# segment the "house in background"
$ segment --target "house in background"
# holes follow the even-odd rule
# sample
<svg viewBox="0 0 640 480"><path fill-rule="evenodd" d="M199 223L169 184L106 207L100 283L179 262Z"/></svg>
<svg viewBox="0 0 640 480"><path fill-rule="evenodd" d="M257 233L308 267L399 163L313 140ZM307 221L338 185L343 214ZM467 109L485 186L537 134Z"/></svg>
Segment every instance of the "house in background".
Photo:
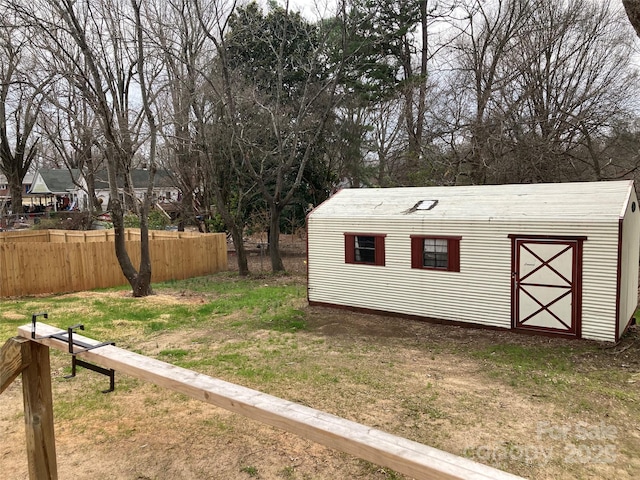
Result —
<svg viewBox="0 0 640 480"><path fill-rule="evenodd" d="M608 182L409 188L343 189L312 211L308 217L308 300L311 305L321 305L498 328L612 342L619 340L632 321L638 302L638 272L640 241L640 211L633 183L629 181Z"/></svg>
<svg viewBox="0 0 640 480"><path fill-rule="evenodd" d="M11 194L9 188L8 181L5 175L0 174L0 206L7 203L11 201ZM29 173L25 175L22 184L22 189L23 197L27 197L28 192L31 187L34 175Z"/></svg>
<svg viewBox="0 0 640 480"><path fill-rule="evenodd" d="M32 206L36 208L48 208L53 211L78 209L78 182L80 181L81 173L79 169L39 169L34 176L32 184L27 196Z"/></svg>
<svg viewBox="0 0 640 480"><path fill-rule="evenodd" d="M77 209L83 211L89 210L87 182L81 171L77 169L41 169L35 174L33 183L28 193L35 204L49 206L54 210ZM177 201L180 191L171 175L165 171L157 171L154 181L153 202L166 202ZM94 176L95 193L105 211L109 207L110 191L106 171L100 171ZM142 201L147 190L149 179L149 171L138 169L131 172L135 196ZM118 182L118 189L121 195L124 195L123 190L124 181L119 177Z"/></svg>
<svg viewBox="0 0 640 480"><path fill-rule="evenodd" d="M178 201L181 192L174 177L168 172L164 170L158 170L154 176L153 199L153 203L168 204ZM110 192L108 179L106 171L103 170L95 174L95 194L103 208L103 210L107 209L110 198ZM131 176L134 187L134 193L137 199L142 201L147 191L150 179L149 171L144 169L136 169L131 172ZM88 201L87 194L86 181L83 177L82 182L84 196L80 196L83 209L88 209ZM118 188L120 195L124 196L124 182L122 177L118 177Z"/></svg>

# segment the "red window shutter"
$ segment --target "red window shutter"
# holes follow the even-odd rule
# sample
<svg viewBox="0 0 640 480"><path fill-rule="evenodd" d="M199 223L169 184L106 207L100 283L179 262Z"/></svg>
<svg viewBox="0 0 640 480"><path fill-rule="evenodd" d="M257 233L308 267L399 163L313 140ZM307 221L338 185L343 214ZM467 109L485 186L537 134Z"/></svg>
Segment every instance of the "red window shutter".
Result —
<svg viewBox="0 0 640 480"><path fill-rule="evenodd" d="M448 239L448 243L447 247L448 253L448 266L447 270L449 271L460 272L460 239Z"/></svg>
<svg viewBox="0 0 640 480"><path fill-rule="evenodd" d="M419 237L411 237L411 268L423 268L423 238Z"/></svg>
<svg viewBox="0 0 640 480"><path fill-rule="evenodd" d="M385 237L381 235L375 237L375 264L381 266L385 266Z"/></svg>
<svg viewBox="0 0 640 480"><path fill-rule="evenodd" d="M355 235L346 234L344 235L345 241L345 263L355 263Z"/></svg>

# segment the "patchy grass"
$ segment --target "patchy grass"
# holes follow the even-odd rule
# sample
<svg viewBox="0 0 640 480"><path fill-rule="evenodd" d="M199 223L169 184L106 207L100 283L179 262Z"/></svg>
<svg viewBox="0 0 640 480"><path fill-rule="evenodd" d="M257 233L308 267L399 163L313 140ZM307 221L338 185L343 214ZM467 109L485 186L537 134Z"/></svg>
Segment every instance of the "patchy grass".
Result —
<svg viewBox="0 0 640 480"><path fill-rule="evenodd" d="M471 352L474 357L485 361L494 376L507 382L514 387L519 387L526 390L551 383L556 390L568 387L566 381L573 369L572 361L573 347L550 347L535 345L522 345L505 343L488 346Z"/></svg>
<svg viewBox="0 0 640 480"><path fill-rule="evenodd" d="M591 342L574 342L570 345L556 346L527 345L506 343L493 345L472 351L474 357L484 360L488 373L524 393L531 393L558 402L565 402L568 396L576 398L575 404L570 407L574 412L598 412L604 414L613 405L628 408L630 413L640 417L639 395L637 389L629 389L635 382L632 377L635 371L624 366L624 361L617 363L614 354Z"/></svg>
<svg viewBox="0 0 640 480"><path fill-rule="evenodd" d="M524 476L534 478L637 478L640 474L640 335L635 327L619 346L517 335L511 333L470 329L307 307L304 278L269 275L242 278L226 273L207 277L153 285L157 295L135 300L124 288L60 296L3 300L0 304L0 337L9 338L37 312L49 312L49 323L63 328L76 323L85 323L84 334L174 364L316 408ZM89 460L92 477L180 479L213 478L309 479L342 478L400 479L405 477L392 470L327 449L300 438L117 373L115 393L101 394L108 384L107 378L80 368L75 379L63 378L70 373L68 354L53 351L52 356L54 404L63 478L79 475ZM4 393L0 416L1 446L15 443L21 403L17 388ZM26 477L23 464L13 458L18 454L9 449L3 460L14 466L9 480ZM585 430L592 435L587 441L580 436Z"/></svg>
<svg viewBox="0 0 640 480"><path fill-rule="evenodd" d="M92 331L98 333L109 332L112 339L119 340L119 331L126 334L127 328L139 329L144 333L165 332L182 328L197 328L215 319L233 314L239 319L231 324L248 330L267 329L285 332L305 329L304 313L296 306L302 302L305 287L296 282L269 285L261 278L224 283L229 274L215 276L156 284L153 289L161 296L149 296L146 300L133 298L120 288L55 297L3 300L0 304L0 336L8 337L14 334L18 326L28 323L33 313L48 312L49 318L48 323L62 328L77 323L84 323L87 332ZM191 286L197 286L195 290L188 292L192 299L195 291L206 294L195 301L186 303L174 299L173 295L184 296ZM167 297L171 295L171 301L157 301Z"/></svg>
<svg viewBox="0 0 640 480"><path fill-rule="evenodd" d="M259 477L258 470L256 467L250 466L245 466L240 469L241 472L245 473L250 477Z"/></svg>

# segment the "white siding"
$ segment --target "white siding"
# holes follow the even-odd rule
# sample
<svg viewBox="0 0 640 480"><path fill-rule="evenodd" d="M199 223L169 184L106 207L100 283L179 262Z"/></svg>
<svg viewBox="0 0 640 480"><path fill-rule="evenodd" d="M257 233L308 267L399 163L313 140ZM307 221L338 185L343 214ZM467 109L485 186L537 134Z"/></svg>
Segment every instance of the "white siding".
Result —
<svg viewBox="0 0 640 480"><path fill-rule="evenodd" d="M582 337L613 341L615 333L618 222L579 223L545 222L515 222L446 221L442 219L432 222L422 221L417 225L411 215L402 219L368 218L317 218L309 217L308 231L309 245L308 284L310 301L507 328L511 327L511 240L509 234L586 236L583 255L583 286ZM460 273L411 269L410 234L463 236L460 245ZM344 232L385 233L386 266L344 264Z"/></svg>
<svg viewBox="0 0 640 480"><path fill-rule="evenodd" d="M634 189L631 189L630 197L625 209L622 227L621 264L620 299L620 304L618 321L619 333L621 335L631 317L634 315L638 302L638 253L640 249L640 207Z"/></svg>
<svg viewBox="0 0 640 480"><path fill-rule="evenodd" d="M31 188L29 192L30 194L39 193L50 193L50 192L46 184L42 178L42 177L39 173L37 174L36 174L32 183Z"/></svg>

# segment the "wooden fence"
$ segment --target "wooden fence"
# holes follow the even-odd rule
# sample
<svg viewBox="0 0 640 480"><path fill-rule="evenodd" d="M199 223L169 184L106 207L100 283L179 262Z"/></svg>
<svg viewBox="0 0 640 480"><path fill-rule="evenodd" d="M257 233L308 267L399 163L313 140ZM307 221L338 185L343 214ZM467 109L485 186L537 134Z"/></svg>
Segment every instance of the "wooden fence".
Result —
<svg viewBox="0 0 640 480"><path fill-rule="evenodd" d="M0 297L7 297L80 291L128 284L117 261L113 242L115 233L111 230L85 231L44 230L40 231L0 232ZM149 231L153 282L187 278L211 274L227 269L227 250L225 234L206 234L182 232ZM135 266L140 262L140 232L136 229L126 229L126 248Z"/></svg>

